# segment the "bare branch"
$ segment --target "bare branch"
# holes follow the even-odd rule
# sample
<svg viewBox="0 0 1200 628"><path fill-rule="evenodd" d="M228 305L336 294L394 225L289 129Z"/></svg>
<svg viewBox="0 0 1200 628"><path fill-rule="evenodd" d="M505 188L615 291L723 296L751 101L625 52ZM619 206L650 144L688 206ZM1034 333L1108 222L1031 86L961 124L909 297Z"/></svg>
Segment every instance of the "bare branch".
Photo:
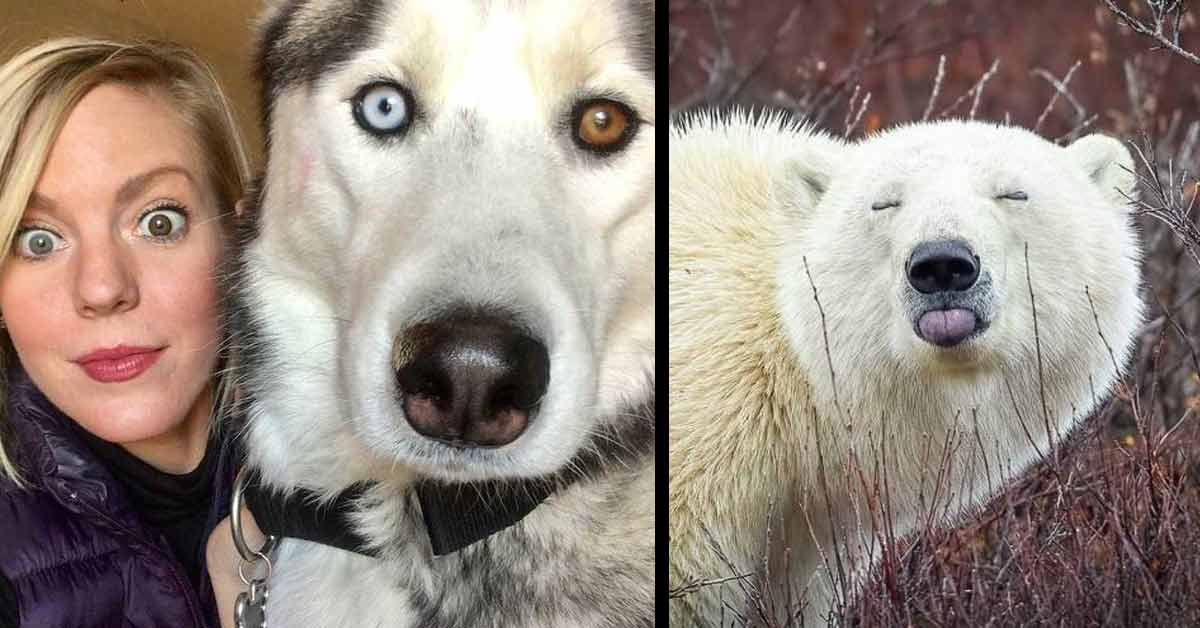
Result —
<svg viewBox="0 0 1200 628"><path fill-rule="evenodd" d="M1056 103L1059 96L1065 97L1075 110L1077 123L1087 117L1087 111L1070 92L1067 87L1074 73L1082 63L1077 59L1061 81L1046 70L1041 68L1036 68L1030 72L1044 79L1054 87L1055 92L1045 108L1039 116L1033 129L1035 133L1039 131L1044 121Z"/></svg>
<svg viewBox="0 0 1200 628"><path fill-rule="evenodd" d="M866 92L856 113L854 113L854 107L855 97L852 97L848 106L846 121L844 132L844 136L849 137L858 125L871 99L871 92ZM860 87L855 85L855 95L858 94ZM851 120L852 113L854 114Z"/></svg>
<svg viewBox="0 0 1200 628"><path fill-rule="evenodd" d="M1154 159L1154 145L1147 134L1143 139L1143 146L1130 142L1138 160L1144 167L1145 173L1135 172L1143 193L1140 197L1136 198L1122 192L1135 207L1135 214L1147 215L1166 224L1183 243L1187 252L1196 263L1200 266L1200 229L1191 216L1200 192L1200 183L1185 170L1175 175L1173 160L1168 159L1166 182Z"/></svg>
<svg viewBox="0 0 1200 628"><path fill-rule="evenodd" d="M979 102L979 95L987 82L998 69L999 59L995 59L989 68L971 88L947 107L937 114L938 118L944 117L948 114L953 111L968 98L974 95L975 96L970 113L970 117L973 118Z"/></svg>
<svg viewBox="0 0 1200 628"><path fill-rule="evenodd" d="M933 109L934 104L941 90L945 74L945 67L946 57L944 54L939 56L937 71L929 100L921 118L922 121L927 121Z"/></svg>
<svg viewBox="0 0 1200 628"><path fill-rule="evenodd" d="M1093 114L1086 118L1066 133L1054 139L1054 143L1064 144L1069 143L1077 138L1097 120L1099 114Z"/></svg>
<svg viewBox="0 0 1200 628"><path fill-rule="evenodd" d="M793 7L779 27L752 61L739 70L725 33L725 26L717 12L716 0L705 0L717 44L700 63L709 76L706 85L672 108L671 114L704 103L718 105L725 104L735 98L764 66L774 53L778 42L786 36L795 25L800 14L801 4Z"/></svg>
<svg viewBox="0 0 1200 628"><path fill-rule="evenodd" d="M1172 2L1164 6L1163 2L1146 2L1151 11L1151 21L1145 22L1135 18L1118 6L1114 0L1101 0L1103 5L1134 31L1150 38L1156 42L1155 48L1164 48L1195 64L1200 65L1200 56L1182 47L1179 42L1181 21L1185 8L1182 3ZM1168 36L1165 26L1170 21L1174 22L1172 33Z"/></svg>
<svg viewBox="0 0 1200 628"><path fill-rule="evenodd" d="M980 78L975 94L973 103L969 113L969 118L973 120L976 115L983 89L987 82L994 74L998 68L999 63L999 59L995 59L988 71Z"/></svg>

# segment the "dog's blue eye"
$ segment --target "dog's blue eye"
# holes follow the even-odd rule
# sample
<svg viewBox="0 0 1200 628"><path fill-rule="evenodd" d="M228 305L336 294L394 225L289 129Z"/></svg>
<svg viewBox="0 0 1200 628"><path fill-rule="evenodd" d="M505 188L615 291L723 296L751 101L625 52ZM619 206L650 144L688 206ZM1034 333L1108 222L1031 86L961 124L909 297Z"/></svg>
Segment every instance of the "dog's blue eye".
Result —
<svg viewBox="0 0 1200 628"><path fill-rule="evenodd" d="M411 123L413 110L411 96L399 85L389 82L375 82L362 87L353 99L353 109L356 122L366 131L378 136L391 136L403 133Z"/></svg>

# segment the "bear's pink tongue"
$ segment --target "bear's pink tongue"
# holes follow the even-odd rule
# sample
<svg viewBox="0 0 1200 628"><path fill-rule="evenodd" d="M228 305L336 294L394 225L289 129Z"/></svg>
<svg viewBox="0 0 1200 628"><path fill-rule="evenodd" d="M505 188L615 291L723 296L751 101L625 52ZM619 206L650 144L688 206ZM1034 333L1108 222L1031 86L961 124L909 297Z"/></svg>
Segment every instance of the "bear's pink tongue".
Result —
<svg viewBox="0 0 1200 628"><path fill-rule="evenodd" d="M971 310L960 308L929 311L921 316L918 322L918 326L923 339L940 346L951 346L960 342L974 331L977 323L975 314Z"/></svg>

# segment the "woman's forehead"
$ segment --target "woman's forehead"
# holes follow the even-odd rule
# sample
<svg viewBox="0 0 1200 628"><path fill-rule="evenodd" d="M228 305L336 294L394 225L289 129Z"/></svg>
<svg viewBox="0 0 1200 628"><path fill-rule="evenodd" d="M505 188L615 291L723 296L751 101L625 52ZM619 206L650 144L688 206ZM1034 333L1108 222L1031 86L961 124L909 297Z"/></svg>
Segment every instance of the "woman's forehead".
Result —
<svg viewBox="0 0 1200 628"><path fill-rule="evenodd" d="M89 91L68 115L51 149L35 190L35 200L90 193L107 193L116 197L134 188L174 178L182 185L203 185L203 157L190 128L172 108L166 98L153 90L139 89L116 83L105 83Z"/></svg>

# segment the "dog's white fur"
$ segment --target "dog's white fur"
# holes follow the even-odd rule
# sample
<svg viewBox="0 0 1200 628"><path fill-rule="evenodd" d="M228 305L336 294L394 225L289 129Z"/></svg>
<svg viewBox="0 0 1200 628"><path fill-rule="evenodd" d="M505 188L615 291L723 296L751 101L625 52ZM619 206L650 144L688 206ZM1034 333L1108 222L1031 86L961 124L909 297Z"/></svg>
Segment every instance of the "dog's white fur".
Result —
<svg viewBox="0 0 1200 628"><path fill-rule="evenodd" d="M894 533L903 536L931 512L935 522L974 507L1051 446L1107 397L1131 351L1140 316L1138 239L1123 195L1135 187L1129 151L1110 137L1090 136L1062 148L1021 129L976 122L946 121L900 127L847 144L774 117L736 113L722 118L708 113L686 119L671 132L669 177L670 587L746 573L751 577L705 588L672 604L672 624L701 623L747 610L747 587L765 592L767 609L781 619L803 601L809 623L842 600L837 561L845 561L851 591L879 552L868 497L877 490L888 502ZM992 320L988 330L952 349L937 348L916 336L904 268L917 242L948 238L964 239L979 256L990 285L977 304ZM1028 202L997 198L1017 189L1028 193ZM900 200L899 207L874 211L873 203ZM1037 342L1030 291L1036 304Z"/></svg>
<svg viewBox="0 0 1200 628"><path fill-rule="evenodd" d="M318 81L288 86L273 96L268 167L261 195L259 232L244 253L243 292L261 344L246 349L263 352L247 429L248 461L267 485L285 490L301 487L330 495L358 481L376 481L357 517L363 533L384 548L381 561L299 541L285 541L276 559L267 617L281 625L415 625L419 618L407 582L438 592L448 609L481 593L443 577L422 534L388 546L400 530L416 525L402 506L416 477L459 482L540 476L563 469L603 424L654 393L654 83L634 62L614 3L542 0L524 3L410 0L384 4L376 38ZM517 441L499 448L456 449L421 436L406 423L395 392L391 340L415 322L455 302L512 311L548 346L550 382L535 419ZM651 599L653 555L653 456L647 465L615 472L620 481L589 478L553 496L518 525L527 536L600 561L618 576L599 584L587 564L576 573L547 561L544 575L530 574L530 588L612 587L595 595L596 608L568 599L519 625L574 626L637 625ZM608 160L581 153L558 120L563 106L586 91L621 94L642 118L639 133L622 153ZM347 101L359 87L381 77L395 79L419 95L422 128L397 142L381 142L356 128ZM269 25L282 8L298 11L280 37L297 39L320 30L342 2L330 0L269 7L261 22ZM528 548L505 546L506 530L493 538L489 559L496 563L528 561ZM615 507L619 521L600 521Z"/></svg>

